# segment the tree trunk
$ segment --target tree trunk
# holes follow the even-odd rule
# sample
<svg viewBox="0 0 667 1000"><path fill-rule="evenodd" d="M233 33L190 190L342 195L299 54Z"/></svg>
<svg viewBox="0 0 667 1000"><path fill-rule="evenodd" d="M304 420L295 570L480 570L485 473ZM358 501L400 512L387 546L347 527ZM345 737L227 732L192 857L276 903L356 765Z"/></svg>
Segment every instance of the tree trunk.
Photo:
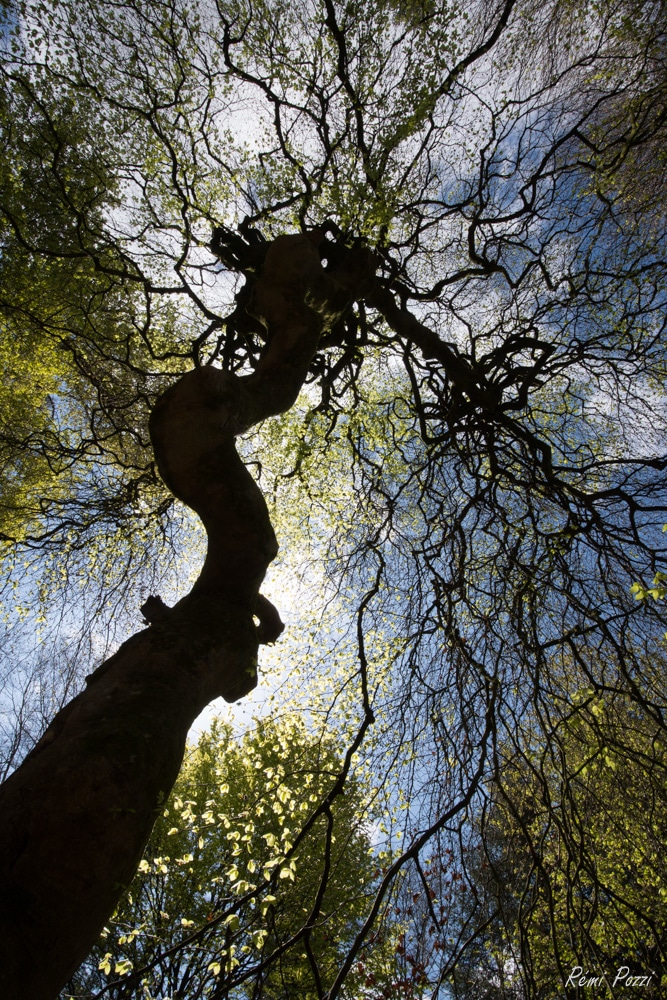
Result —
<svg viewBox="0 0 667 1000"><path fill-rule="evenodd" d="M374 266L370 253L347 252L344 269L323 271L317 249L320 233L279 238L270 245L250 308L267 329L267 347L253 375L240 378L213 368L199 368L185 375L157 401L149 425L158 468L170 490L200 514L208 533L208 553L202 572L191 593L171 609L154 597L142 609L151 625L134 636L88 678L88 687L60 712L38 744L0 789L0 996L9 1000L53 1000L89 952L133 876L155 820L172 787L181 764L187 732L202 708L219 695L233 702L255 687L258 642L274 641L283 629L277 611L258 591L267 568L278 548L262 494L235 451L234 436L266 417L287 410L296 399L321 335L368 286Z"/></svg>

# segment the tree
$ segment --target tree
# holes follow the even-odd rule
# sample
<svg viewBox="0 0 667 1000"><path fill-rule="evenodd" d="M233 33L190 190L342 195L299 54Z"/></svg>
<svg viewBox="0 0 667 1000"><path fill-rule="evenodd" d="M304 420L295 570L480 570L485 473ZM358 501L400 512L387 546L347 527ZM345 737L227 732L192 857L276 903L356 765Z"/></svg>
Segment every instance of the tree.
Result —
<svg viewBox="0 0 667 1000"><path fill-rule="evenodd" d="M376 892L327 994L339 996L364 948L394 908L411 909L401 961L420 972L405 989L445 993L483 936L490 912L469 906L480 851L474 819L487 810L509 746L524 760L561 730L579 691L616 692L648 727L664 728L665 681L651 666L660 654L665 610L630 593L664 571L664 236L645 198L632 205L632 178L661 190L659 90L663 5L612 4L481 0L476 5L198 2L19 4L3 70L5 129L19 107L41 142L9 128L7 148L32 197L24 213L12 171L3 172L4 314L48 367L53 409L24 406L22 432L4 439L11 501L5 554L19 592L48 616L86 599L100 622L128 622L129 608L141 602L150 625L111 655L3 787L9 858L17 857L31 828L39 860L24 859L6 906L6 991L51 997L84 957L127 883L177 773L189 721L217 693L237 698L255 682L258 641L277 638L281 622L259 591L279 536L288 560L313 553L303 571L320 585L316 601L301 608L306 650L286 631L278 648L291 651L297 702L347 735L338 795L357 773L375 774L388 845ZM210 539L206 563L193 591L170 608L143 584L181 554L176 537L189 522L158 477L201 516ZM41 880L44 869L66 873L56 851L65 853L76 886L91 871L86 901ZM241 457L255 468L272 511L233 447L238 436ZM68 906L86 914L88 940L73 922ZM398 906L408 889L420 902Z"/></svg>
<svg viewBox="0 0 667 1000"><path fill-rule="evenodd" d="M663 731L643 718L634 705L616 691L603 696L585 688L573 697L571 714L559 724L548 746L523 757L509 747L482 824L477 885L499 917L487 942L488 950L515 957L512 979L526 981L531 995L551 995L570 979L573 996L579 986L620 996L636 976L647 996L660 996L664 985L666 936L665 867L662 859L666 817L665 748Z"/></svg>
<svg viewBox="0 0 667 1000"><path fill-rule="evenodd" d="M322 270L313 242L304 235L274 241L255 291L255 309L265 323L270 344L254 374L244 379L209 367L194 369L161 397L152 413L151 434L159 468L174 493L202 516L209 542L205 564L192 592L171 610L158 598L149 598L142 608L151 626L128 641L88 678L88 689L63 709L20 767L3 785L2 804L7 824L2 852L6 877L5 918L24 942L30 936L47 957L48 968L35 970L12 947L7 953L4 975L8 986L29 995L52 989L49 984L73 970L73 940L82 939L81 961L88 947L83 928L99 930L120 889L130 876L159 810L178 773L188 729L203 707L218 695L234 701L255 687L258 642L275 642L283 628L276 609L258 593L266 568L278 550L262 494L235 451L234 437L254 423L293 402L323 324L347 303L349 292ZM78 801L77 809L61 815L62 824L46 837L32 831L40 813L66 800ZM79 882L80 865L96 866L99 881ZM40 871L54 869L49 905ZM298 302L308 293L319 298L319 310ZM76 771L81 752L87 759L87 779ZM25 796L29 792L37 814L26 816ZM73 843L79 843L75 864L65 865ZM101 890L100 858L104 858L106 890ZM56 911L61 915L58 929L52 923Z"/></svg>
<svg viewBox="0 0 667 1000"><path fill-rule="evenodd" d="M372 820L363 788L353 785L315 825L309 816L334 785L343 764L333 736L314 741L298 716L260 724L238 740L229 725L215 722L189 753L162 816L157 820L137 874L90 958L65 991L65 996L90 995L115 982L109 994L117 998L136 996L140 985L146 996L206 996L237 982L235 996L253 996L257 975L248 975L259 964L265 965L260 987L265 996L316 995L334 978L348 939L354 934L374 885L376 864L368 834ZM380 969L380 954L370 957L369 972ZM304 912L314 916L308 932L303 934ZM323 897L319 899L322 865L327 868ZM335 830L335 838L327 848L325 830ZM353 979L350 988L353 996L361 984ZM317 954L317 962L309 965L308 954ZM277 962L266 961L277 951Z"/></svg>

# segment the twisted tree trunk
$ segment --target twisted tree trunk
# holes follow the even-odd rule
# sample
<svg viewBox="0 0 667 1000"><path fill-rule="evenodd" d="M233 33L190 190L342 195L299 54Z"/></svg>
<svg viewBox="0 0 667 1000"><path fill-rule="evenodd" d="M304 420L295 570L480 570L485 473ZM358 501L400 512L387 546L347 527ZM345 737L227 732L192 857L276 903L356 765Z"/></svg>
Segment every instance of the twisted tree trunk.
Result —
<svg viewBox="0 0 667 1000"><path fill-rule="evenodd" d="M277 238L270 246L249 307L267 330L267 347L253 375L239 378L214 368L199 368L185 375L157 401L149 424L159 472L173 493L200 514L208 533L208 551L203 570L192 591L171 609L154 597L142 609L151 625L134 636L88 678L87 688L62 710L22 765L0 788L0 996L9 1000L53 1000L90 950L135 871L154 822L178 774L188 730L200 711L218 695L234 702L255 687L258 643L274 641L283 629L277 610L258 592L268 565L277 553L277 543L262 494L235 451L234 436L267 417L287 410L297 397L321 335L365 289L373 267L371 255L357 251L343 273L324 272L317 249L321 234Z"/></svg>

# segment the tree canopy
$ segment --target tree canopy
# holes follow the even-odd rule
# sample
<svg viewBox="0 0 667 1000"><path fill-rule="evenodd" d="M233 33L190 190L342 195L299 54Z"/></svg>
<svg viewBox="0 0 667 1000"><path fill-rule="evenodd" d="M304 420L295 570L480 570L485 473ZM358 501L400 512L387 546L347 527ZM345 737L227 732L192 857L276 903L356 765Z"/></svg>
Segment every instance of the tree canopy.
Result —
<svg viewBox="0 0 667 1000"><path fill-rule="evenodd" d="M3 5L0 242L0 538L4 563L6 759L8 770L42 733L45 685L57 710L96 662L137 627L137 608L152 591L171 601L183 595L203 547L198 522L162 481L149 436L149 416L188 372L214 371L218 385L262 386L277 340L273 294L294 322L295 360L305 308L322 319L289 401L235 426L240 453L264 494L281 552L268 584L287 627L269 656L288 706L307 713L309 734L341 739L339 779L313 812L367 781L383 818L374 841L378 874L333 976L314 972L315 996L342 997L383 926L400 924L394 979L410 997L589 996L592 986L567 981L574 966L620 997L619 966L651 978L645 996L667 975L663 870L654 862L664 831L666 466L665 61L667 22L663 0L476 0L472 3L200 0L27 0ZM247 963L237 982L229 969L211 994L245 996ZM299 246L288 293L268 278ZM56 668L33 681L46 655ZM329 969L326 948L308 960ZM257 957L257 997L265 971Z"/></svg>

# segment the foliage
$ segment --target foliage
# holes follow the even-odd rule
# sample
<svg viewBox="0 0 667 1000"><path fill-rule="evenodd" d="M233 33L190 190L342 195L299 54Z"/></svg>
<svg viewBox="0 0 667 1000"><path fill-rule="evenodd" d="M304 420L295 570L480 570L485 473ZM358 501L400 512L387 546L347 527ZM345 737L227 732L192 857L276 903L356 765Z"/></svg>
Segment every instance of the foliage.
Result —
<svg viewBox="0 0 667 1000"><path fill-rule="evenodd" d="M297 715L260 723L239 739L229 725L216 720L189 753L177 783L154 830L138 872L98 946L64 995L78 996L106 988L112 997L213 996L254 996L259 988L264 996L316 996L332 982L349 940L355 933L377 879L377 861L370 837L374 821L367 794L358 782L347 783L344 796L337 792L343 761L332 733L315 738ZM370 977L378 983L389 953L387 946L375 948L364 963L365 975L351 977L349 997ZM386 996L390 993L372 991L365 995Z"/></svg>
<svg viewBox="0 0 667 1000"><path fill-rule="evenodd" d="M547 747L521 755L511 746L501 748L497 779L481 828L476 883L494 917L486 948L502 956L516 988L521 974L531 996L556 995L573 970L580 966L584 979L601 977L580 995L619 995L626 985L617 973L624 967L631 976L647 976L646 995L659 996L666 977L664 955L667 887L663 851L667 813L666 749L663 729L622 694L584 689L572 694L570 714L556 725Z"/></svg>

